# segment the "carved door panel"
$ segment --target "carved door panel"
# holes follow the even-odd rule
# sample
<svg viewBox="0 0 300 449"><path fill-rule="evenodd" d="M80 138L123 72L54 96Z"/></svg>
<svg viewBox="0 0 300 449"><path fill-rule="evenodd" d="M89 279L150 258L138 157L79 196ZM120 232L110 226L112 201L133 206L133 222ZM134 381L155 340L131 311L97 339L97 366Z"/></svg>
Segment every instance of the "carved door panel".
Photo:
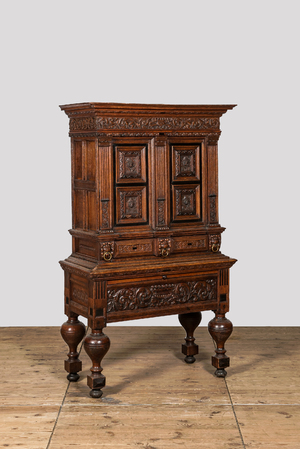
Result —
<svg viewBox="0 0 300 449"><path fill-rule="evenodd" d="M200 145L172 145L172 182L181 181L200 181Z"/></svg>
<svg viewBox="0 0 300 449"><path fill-rule="evenodd" d="M140 224L147 223L147 199L146 186L125 186L123 187L116 187L116 224Z"/></svg>
<svg viewBox="0 0 300 449"><path fill-rule="evenodd" d="M171 191L172 221L175 222L202 221L203 214L202 209L202 193L203 187L201 143L175 143L171 145Z"/></svg>
<svg viewBox="0 0 300 449"><path fill-rule="evenodd" d="M129 146L116 146L115 150L116 152L116 183L128 183L132 184L137 183L147 183L146 170L146 147L142 145L142 146Z"/></svg>
<svg viewBox="0 0 300 449"><path fill-rule="evenodd" d="M116 226L131 225L142 225L147 224L149 220L148 213L149 209L148 180L148 173L147 164L148 150L147 145L130 143L128 144L119 144L114 147L115 161L115 200L116 204L115 219Z"/></svg>

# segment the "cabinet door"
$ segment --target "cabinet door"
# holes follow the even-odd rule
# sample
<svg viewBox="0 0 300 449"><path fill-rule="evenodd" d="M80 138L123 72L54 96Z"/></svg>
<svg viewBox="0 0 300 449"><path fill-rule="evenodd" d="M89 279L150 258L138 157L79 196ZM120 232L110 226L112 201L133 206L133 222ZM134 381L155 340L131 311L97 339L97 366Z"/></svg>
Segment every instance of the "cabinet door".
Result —
<svg viewBox="0 0 300 449"><path fill-rule="evenodd" d="M172 223L184 223L203 222L203 187L204 183L203 156L202 142L171 142L170 146L171 160L171 217Z"/></svg>
<svg viewBox="0 0 300 449"><path fill-rule="evenodd" d="M143 144L133 143L121 143L114 146L115 165L114 169L115 189L115 226L124 226L133 225L131 226L146 225L149 223L149 196L148 173L148 147L147 143Z"/></svg>

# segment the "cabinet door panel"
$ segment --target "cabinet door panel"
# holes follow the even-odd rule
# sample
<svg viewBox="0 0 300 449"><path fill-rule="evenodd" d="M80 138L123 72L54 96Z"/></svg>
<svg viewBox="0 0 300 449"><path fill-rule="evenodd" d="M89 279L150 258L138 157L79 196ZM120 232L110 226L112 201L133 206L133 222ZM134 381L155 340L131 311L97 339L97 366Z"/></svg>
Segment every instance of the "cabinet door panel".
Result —
<svg viewBox="0 0 300 449"><path fill-rule="evenodd" d="M116 146L116 183L143 183L147 181L146 176L146 150L145 146Z"/></svg>
<svg viewBox="0 0 300 449"><path fill-rule="evenodd" d="M196 144L197 145L172 145L172 182L183 181L200 181L200 146Z"/></svg>
<svg viewBox="0 0 300 449"><path fill-rule="evenodd" d="M183 221L190 220L201 219L200 194L200 186L193 184L188 184L184 185L172 185L173 207L173 221Z"/></svg>
<svg viewBox="0 0 300 449"><path fill-rule="evenodd" d="M116 225L125 224L142 224L147 222L147 200L146 202L147 195L146 186L125 186L121 187L116 187Z"/></svg>

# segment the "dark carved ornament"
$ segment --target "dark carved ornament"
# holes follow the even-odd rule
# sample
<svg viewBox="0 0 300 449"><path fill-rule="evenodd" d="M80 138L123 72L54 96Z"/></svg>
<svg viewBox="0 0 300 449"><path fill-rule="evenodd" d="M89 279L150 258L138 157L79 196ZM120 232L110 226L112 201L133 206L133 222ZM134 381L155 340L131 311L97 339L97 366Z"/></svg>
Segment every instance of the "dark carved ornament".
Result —
<svg viewBox="0 0 300 449"><path fill-rule="evenodd" d="M158 224L161 226L165 225L165 200L164 198L162 199L157 199L158 207Z"/></svg>
<svg viewBox="0 0 300 449"><path fill-rule="evenodd" d="M158 244L159 254L163 256L166 256L170 253L171 249L171 242L172 244L171 238L161 238L159 239L158 240Z"/></svg>
<svg viewBox="0 0 300 449"><path fill-rule="evenodd" d="M104 258L105 253L111 253L112 257L114 253L114 241L109 241L111 242L102 242L100 246L101 252L101 258Z"/></svg>
<svg viewBox="0 0 300 449"><path fill-rule="evenodd" d="M120 151L119 160L120 177L121 179L132 178L140 178L141 176L141 163L140 159L141 153L138 151L124 152Z"/></svg>
<svg viewBox="0 0 300 449"><path fill-rule="evenodd" d="M169 130L175 129L190 130L202 130L219 129L219 118L205 118L183 117L75 117L70 118L70 131L98 130L113 129L127 129L132 130L145 129L156 130L154 129Z"/></svg>
<svg viewBox="0 0 300 449"><path fill-rule="evenodd" d="M221 244L221 234L210 234L209 237L209 250L214 251L215 249L218 251L219 251Z"/></svg>
<svg viewBox="0 0 300 449"><path fill-rule="evenodd" d="M188 150L184 151L176 151L175 154L175 176L176 178L180 176L195 176L195 150Z"/></svg>
<svg viewBox="0 0 300 449"><path fill-rule="evenodd" d="M196 213L196 205L195 190L193 189L179 189L175 191L176 193L176 215L180 216L191 215L195 215Z"/></svg>
<svg viewBox="0 0 300 449"><path fill-rule="evenodd" d="M120 201L121 217L122 219L131 218L142 218L142 192L140 191L123 191L121 192L120 193Z"/></svg>
<svg viewBox="0 0 300 449"><path fill-rule="evenodd" d="M209 199L210 203L209 207L210 213L210 222L213 223L217 221L217 216L216 199L216 195L209 195Z"/></svg>
<svg viewBox="0 0 300 449"><path fill-rule="evenodd" d="M108 313L113 312L151 308L157 308L188 303L205 302L213 302L217 300L217 282L215 278L189 282L183 282L164 284L157 284L140 287L109 288L107 293L108 309Z"/></svg>
<svg viewBox="0 0 300 449"><path fill-rule="evenodd" d="M107 199L108 200L103 199L102 201L101 199L102 209L102 228L106 229L109 228L109 210L108 206L109 200Z"/></svg>

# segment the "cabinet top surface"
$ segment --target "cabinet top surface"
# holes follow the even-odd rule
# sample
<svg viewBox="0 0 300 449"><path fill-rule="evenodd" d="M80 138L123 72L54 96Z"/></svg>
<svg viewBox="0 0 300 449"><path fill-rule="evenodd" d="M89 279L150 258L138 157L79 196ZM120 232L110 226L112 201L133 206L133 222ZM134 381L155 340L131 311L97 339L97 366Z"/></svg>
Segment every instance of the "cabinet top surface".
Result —
<svg viewBox="0 0 300 449"><path fill-rule="evenodd" d="M208 115L218 117L222 115L228 110L232 109L237 105L193 105L149 104L112 103L86 102L88 103L79 103L63 105L60 105L61 110L65 111L68 116L71 116L79 114L92 114L96 115L100 114L102 115L106 113L111 114L126 114L150 115L165 114L180 115L184 114L200 116L206 116Z"/></svg>

